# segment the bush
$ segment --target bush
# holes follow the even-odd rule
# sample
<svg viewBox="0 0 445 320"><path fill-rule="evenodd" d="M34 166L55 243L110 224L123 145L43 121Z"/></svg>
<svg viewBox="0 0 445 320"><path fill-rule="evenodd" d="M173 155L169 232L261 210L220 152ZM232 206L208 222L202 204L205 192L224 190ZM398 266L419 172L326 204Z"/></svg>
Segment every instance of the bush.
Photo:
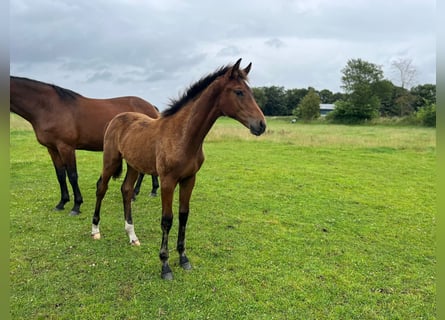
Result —
<svg viewBox="0 0 445 320"><path fill-rule="evenodd" d="M375 108L376 102L372 98L370 103L362 105L358 107L351 101L340 100L335 103L335 109L326 116L326 120L334 123L349 124L358 124L366 122L378 116L378 113Z"/></svg>
<svg viewBox="0 0 445 320"><path fill-rule="evenodd" d="M423 126L436 127L436 107L435 103L430 105L426 106L419 109L419 110L416 114L416 118L419 119Z"/></svg>

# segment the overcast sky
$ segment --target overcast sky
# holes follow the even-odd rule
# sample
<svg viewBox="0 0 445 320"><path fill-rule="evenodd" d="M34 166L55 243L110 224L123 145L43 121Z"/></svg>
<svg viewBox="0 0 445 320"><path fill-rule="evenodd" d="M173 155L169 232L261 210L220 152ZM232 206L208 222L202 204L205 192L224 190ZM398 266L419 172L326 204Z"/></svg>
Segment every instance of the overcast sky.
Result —
<svg viewBox="0 0 445 320"><path fill-rule="evenodd" d="M328 89L334 92L341 91L341 72L348 60L359 58L382 66L386 78L400 85L391 68L391 62L397 59L410 59L417 72L417 84L436 83L436 23L435 0L281 0L267 1L251 0L197 1L163 0L10 0L10 73L66 87L88 97L103 98L128 95L139 96L164 109L171 98L175 98L193 82L223 65L232 64L239 58L243 58L242 67L251 62L250 84L255 87L277 85L287 89L313 87L319 90Z"/></svg>

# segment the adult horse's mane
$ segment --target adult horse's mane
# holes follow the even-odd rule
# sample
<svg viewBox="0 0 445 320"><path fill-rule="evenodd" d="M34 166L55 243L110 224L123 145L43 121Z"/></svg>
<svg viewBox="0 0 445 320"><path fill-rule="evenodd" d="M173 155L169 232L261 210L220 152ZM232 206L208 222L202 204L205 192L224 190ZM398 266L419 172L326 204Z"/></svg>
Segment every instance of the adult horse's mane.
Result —
<svg viewBox="0 0 445 320"><path fill-rule="evenodd" d="M38 84L48 86L53 88L57 94L62 100L69 99L74 100L78 98L76 97L82 97L81 95L69 89L63 88L59 86L32 79L31 79L23 77L10 76L13 78Z"/></svg>
<svg viewBox="0 0 445 320"><path fill-rule="evenodd" d="M228 65L219 68L214 72L205 76L193 84L177 99L171 99L171 101L168 108L164 110L161 114L162 117L166 117L170 116L174 114L184 107L189 102L195 98L211 84L214 80L220 76L224 75L233 65ZM240 72L240 74L244 80L248 80L244 72Z"/></svg>

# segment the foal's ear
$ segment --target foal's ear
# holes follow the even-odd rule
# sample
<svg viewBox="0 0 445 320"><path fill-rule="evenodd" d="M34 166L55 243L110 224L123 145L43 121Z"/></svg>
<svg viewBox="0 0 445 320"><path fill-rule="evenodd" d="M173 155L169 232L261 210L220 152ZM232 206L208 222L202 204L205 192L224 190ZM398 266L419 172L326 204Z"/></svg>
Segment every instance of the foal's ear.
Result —
<svg viewBox="0 0 445 320"><path fill-rule="evenodd" d="M234 79L239 77L239 67L242 59L240 58L234 65L231 69L230 74L230 78Z"/></svg>
<svg viewBox="0 0 445 320"><path fill-rule="evenodd" d="M251 61L248 66L245 68L243 70L246 76L247 76L250 71L252 65Z"/></svg>

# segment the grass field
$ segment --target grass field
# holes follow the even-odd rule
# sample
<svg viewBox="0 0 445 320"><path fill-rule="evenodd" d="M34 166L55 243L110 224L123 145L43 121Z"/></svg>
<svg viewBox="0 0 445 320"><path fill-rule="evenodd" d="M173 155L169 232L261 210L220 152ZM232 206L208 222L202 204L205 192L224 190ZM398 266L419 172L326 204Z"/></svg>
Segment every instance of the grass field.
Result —
<svg viewBox="0 0 445 320"><path fill-rule="evenodd" d="M80 185L84 200L79 217L68 216L70 202L65 212L53 212L53 208L59 200L59 192L53 167L46 149L38 144L30 127L14 114L11 118L10 143L10 307L12 319L436 319L436 259L435 255L436 167L435 130L430 128L293 124L281 119L268 119L268 132L260 137L251 136L240 124L229 119L219 119L205 141L206 161L198 174L192 200L187 235L187 252L194 268L189 272L181 270L174 250L178 224L176 218L170 236L171 261L175 278L172 282L161 281L158 255L161 238L160 223L160 199L147 197L151 186L143 184L141 194L133 206L136 233L141 241L141 247L131 247L125 234L119 181L112 181L103 203L101 229L103 238L99 241L90 240L91 219L95 200L95 184L101 169L101 153L77 152Z"/></svg>

